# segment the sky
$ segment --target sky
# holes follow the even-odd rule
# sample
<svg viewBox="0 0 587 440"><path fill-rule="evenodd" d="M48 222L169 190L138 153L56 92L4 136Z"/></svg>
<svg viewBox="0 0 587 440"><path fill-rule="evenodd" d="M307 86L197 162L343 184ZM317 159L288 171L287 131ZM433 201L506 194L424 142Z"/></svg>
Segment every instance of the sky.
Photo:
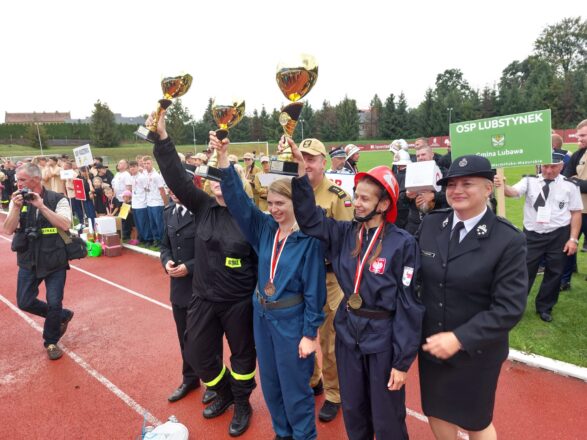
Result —
<svg viewBox="0 0 587 440"><path fill-rule="evenodd" d="M434 87L436 76L446 69L459 68L471 86L480 89L497 84L504 68L514 60L522 60L532 53L534 42L544 28L566 17L580 16L585 9L584 1L562 0L542 6L535 1L399 1L241 0L200 1L106 0L99 1L51 0L8 0L0 3L0 124L6 112L71 112L72 119L90 116L97 100L107 104L113 112L135 117L153 111L161 96L160 79L189 72L194 78L192 87L181 100L197 120L201 118L210 97L223 101L234 98L245 99L248 114L264 105L270 111L287 103L275 81L276 66L282 60L304 53L315 55L319 65L318 81L305 99L316 110L326 100L334 105L346 96L356 100L359 108L367 108L375 93L383 100L391 93L405 93L409 106L416 106L422 101L427 88Z"/></svg>

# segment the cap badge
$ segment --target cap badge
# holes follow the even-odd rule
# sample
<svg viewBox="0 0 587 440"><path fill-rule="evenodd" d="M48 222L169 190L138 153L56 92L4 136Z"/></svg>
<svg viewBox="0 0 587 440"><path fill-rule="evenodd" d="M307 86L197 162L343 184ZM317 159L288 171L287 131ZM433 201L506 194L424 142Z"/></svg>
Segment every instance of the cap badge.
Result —
<svg viewBox="0 0 587 440"><path fill-rule="evenodd" d="M467 166L468 162L467 162L466 158L464 158L459 161L459 165L460 167L464 167Z"/></svg>
<svg viewBox="0 0 587 440"><path fill-rule="evenodd" d="M480 225L479 225L476 230L478 236L483 236L487 234L487 226L484 224Z"/></svg>

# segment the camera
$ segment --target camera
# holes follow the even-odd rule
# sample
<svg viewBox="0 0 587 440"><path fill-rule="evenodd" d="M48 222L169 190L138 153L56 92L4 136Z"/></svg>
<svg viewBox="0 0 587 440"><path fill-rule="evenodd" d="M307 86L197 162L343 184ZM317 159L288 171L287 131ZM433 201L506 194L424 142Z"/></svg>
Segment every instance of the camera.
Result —
<svg viewBox="0 0 587 440"><path fill-rule="evenodd" d="M34 194L32 194L28 188L24 187L22 188L21 188L19 192L25 202L28 202L33 200L34 198Z"/></svg>
<svg viewBox="0 0 587 440"><path fill-rule="evenodd" d="M24 232L26 236L27 239L31 241L35 240L40 237L39 236L38 228L34 227L27 227Z"/></svg>

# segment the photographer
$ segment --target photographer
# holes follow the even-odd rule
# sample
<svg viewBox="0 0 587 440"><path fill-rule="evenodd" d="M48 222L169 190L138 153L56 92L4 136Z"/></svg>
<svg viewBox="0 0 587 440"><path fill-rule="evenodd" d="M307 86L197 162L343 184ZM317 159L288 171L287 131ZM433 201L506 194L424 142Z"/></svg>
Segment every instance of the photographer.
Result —
<svg viewBox="0 0 587 440"><path fill-rule="evenodd" d="M17 263L19 267L17 286L17 302L20 309L45 318L43 336L48 355L51 360L58 360L64 353L57 343L66 330L69 322L73 316L73 312L62 307L63 294L66 277L66 271L69 267L64 242L57 230L68 231L71 221L70 209L67 200L63 195L43 188L41 168L33 164L23 164L16 172L18 190L12 196L8 215L4 225L4 233L13 234L12 250L17 252ZM39 283L45 282L47 303L37 299Z"/></svg>

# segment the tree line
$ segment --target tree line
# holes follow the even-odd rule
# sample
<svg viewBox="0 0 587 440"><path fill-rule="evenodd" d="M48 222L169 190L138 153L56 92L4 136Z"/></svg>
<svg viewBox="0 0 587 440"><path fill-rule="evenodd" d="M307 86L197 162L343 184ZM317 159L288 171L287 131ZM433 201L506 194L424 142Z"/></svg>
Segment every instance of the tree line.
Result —
<svg viewBox="0 0 587 440"><path fill-rule="evenodd" d="M294 136L296 140L306 137L316 137L326 142L367 139L372 141L402 138L410 139L421 136L447 135L450 123L551 108L553 128L571 128L587 116L587 21L575 16L545 27L534 43L533 53L525 59L513 61L503 69L500 79L492 86L487 86L481 90L471 87L460 68L448 69L437 75L434 86L426 90L424 99L418 106L410 108L403 92L391 94L383 100L377 94L372 98L368 109L359 111L355 99L347 97L334 105L325 100L317 110L305 103ZM212 99L200 119L194 118L179 98L167 112L168 131L177 144L202 143L208 138L208 131L216 127L211 112ZM282 134L278 108L270 111L263 107L259 112L256 108L229 132L234 142L252 141L276 141ZM95 104L88 135L93 146L116 146L122 141L135 141L130 129L115 125L113 113L106 104L99 101ZM36 127L28 130L37 137ZM0 138L7 138L0 127ZM49 132L52 126L46 126Z"/></svg>

